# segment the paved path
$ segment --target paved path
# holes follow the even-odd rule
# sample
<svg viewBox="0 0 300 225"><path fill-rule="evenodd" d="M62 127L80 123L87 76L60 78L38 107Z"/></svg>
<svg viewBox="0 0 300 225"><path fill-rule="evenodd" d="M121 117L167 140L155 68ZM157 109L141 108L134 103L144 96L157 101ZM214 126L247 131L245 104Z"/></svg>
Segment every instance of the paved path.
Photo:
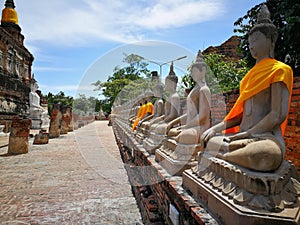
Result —
<svg viewBox="0 0 300 225"><path fill-rule="evenodd" d="M30 141L29 154L6 157L7 147L0 148L0 224L107 224L142 224L139 212L128 181L126 172L123 166L111 127L107 126L107 121L97 121L76 131L52 140L46 145L32 145L32 138Z"/></svg>

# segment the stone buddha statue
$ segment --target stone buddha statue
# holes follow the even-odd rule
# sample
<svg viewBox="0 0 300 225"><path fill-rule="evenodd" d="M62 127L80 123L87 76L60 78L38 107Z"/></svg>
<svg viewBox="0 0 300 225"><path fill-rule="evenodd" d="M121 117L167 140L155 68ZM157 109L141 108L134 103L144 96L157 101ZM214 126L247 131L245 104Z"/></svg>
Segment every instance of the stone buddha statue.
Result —
<svg viewBox="0 0 300 225"><path fill-rule="evenodd" d="M148 130L153 121L155 121L155 119L163 115L164 113L164 102L162 98L163 90L163 84L159 81L158 81L155 86L154 89L154 96L157 98L154 103L154 114L149 115L142 119L140 122L143 129Z"/></svg>
<svg viewBox="0 0 300 225"><path fill-rule="evenodd" d="M32 78L31 87L30 85L31 89L31 90L29 94L29 103L30 111L37 111L42 113L43 109L41 105L40 104L40 97L37 93L38 87L37 82L33 79Z"/></svg>
<svg viewBox="0 0 300 225"><path fill-rule="evenodd" d="M205 77L207 66L203 59L201 51L199 51L197 56L196 61L192 66L191 75L196 84L187 97L187 107L186 105L187 110L185 114L173 120L168 124L167 131L167 137L173 137L178 142L185 144L195 144L199 142L200 135L206 130L210 127L210 110L211 94L209 89L206 84Z"/></svg>
<svg viewBox="0 0 300 225"><path fill-rule="evenodd" d="M195 62L192 66L191 71L191 75L193 79L196 83L195 87L191 90L186 100L186 113L168 123L166 130L167 138L164 143L160 150L167 154L172 158L178 160L189 160L193 154L195 157L197 152L200 148L195 146L199 144L200 137L204 131L211 127L211 123L210 112L211 98L211 94L209 89L206 83L205 78L207 66L203 59L201 51L199 51Z"/></svg>
<svg viewBox="0 0 300 225"><path fill-rule="evenodd" d="M38 87L38 85L35 79L33 78L32 77L30 88L31 86L31 90L29 94L29 116L32 120L32 128L35 129L44 128L48 128L50 120L48 114L48 110L46 106L45 108L40 105L40 97L37 93Z"/></svg>
<svg viewBox="0 0 300 225"><path fill-rule="evenodd" d="M262 11L258 19L258 24L253 27L249 34L249 47L252 57L256 60L256 64L246 75L240 83L240 95L232 109L223 121L204 132L201 138L201 142L209 152L211 148L218 151L217 157L221 158L229 162L257 171L274 171L280 166L285 156L285 144L283 139L292 91L293 77L293 70L287 65L274 59L274 49L277 36L276 27L271 23L267 9L263 7ZM219 135L224 129L228 132L236 132L228 136ZM228 128L235 128L230 130Z"/></svg>
<svg viewBox="0 0 300 225"><path fill-rule="evenodd" d="M166 133L166 129L169 122L178 117L180 113L180 98L176 90L178 79L174 71L174 67L172 62L170 69L169 75L165 79L165 91L168 96L164 105L164 115L159 116L154 119L149 127L149 136L143 143L146 150L151 153L157 148L161 146L162 141L165 137Z"/></svg>
<svg viewBox="0 0 300 225"><path fill-rule="evenodd" d="M200 199L199 192L206 196L206 207L227 224L283 224L282 220L289 221L285 224L299 224L300 200L300 177L295 168L289 161L284 160L285 150L284 135L292 92L293 80L293 70L287 65L274 59L274 49L277 36L276 28L270 19L270 13L264 4L259 11L257 23L249 32L249 48L252 56L256 61L255 66L245 75L240 84L240 94L235 104L224 120L205 131L200 138L201 145L205 147L205 151L199 154L198 166L183 173L183 186ZM225 214L220 213L217 208L225 210Z"/></svg>
<svg viewBox="0 0 300 225"><path fill-rule="evenodd" d="M178 78L175 73L174 70L173 62L171 63L169 75L165 78L165 90L168 96L167 101L166 99L165 107L164 112L165 110L165 115L163 116L163 120L159 122L160 123L156 125L158 126L150 127L155 130L156 133L164 135L166 134L166 129L168 125L169 122L176 118L180 115L180 98L177 92L176 91L177 84L178 82Z"/></svg>

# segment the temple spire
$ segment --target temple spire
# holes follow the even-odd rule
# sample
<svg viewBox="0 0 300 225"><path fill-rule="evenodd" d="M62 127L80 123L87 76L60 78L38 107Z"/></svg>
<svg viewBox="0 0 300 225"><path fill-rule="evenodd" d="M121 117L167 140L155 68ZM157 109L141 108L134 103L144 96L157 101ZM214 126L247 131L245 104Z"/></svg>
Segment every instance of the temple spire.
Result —
<svg viewBox="0 0 300 225"><path fill-rule="evenodd" d="M6 0L5 5L6 8L10 8L14 9L15 7L14 1L12 0Z"/></svg>
<svg viewBox="0 0 300 225"><path fill-rule="evenodd" d="M2 15L1 24L7 23L18 24L18 17L17 13L15 9L15 5L13 0L6 0L5 4L5 8L2 11Z"/></svg>

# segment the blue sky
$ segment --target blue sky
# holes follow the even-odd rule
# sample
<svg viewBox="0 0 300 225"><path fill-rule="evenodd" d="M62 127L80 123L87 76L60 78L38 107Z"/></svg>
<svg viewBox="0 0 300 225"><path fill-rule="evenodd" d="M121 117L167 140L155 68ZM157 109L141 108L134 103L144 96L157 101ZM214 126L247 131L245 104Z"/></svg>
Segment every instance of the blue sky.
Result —
<svg viewBox="0 0 300 225"><path fill-rule="evenodd" d="M33 72L43 94L50 92L56 94L60 91L64 91L66 95L74 96L79 93L98 96L90 84L98 80L105 81L113 72L113 68L118 65L122 67L123 52L129 54L134 53L159 63L170 61L184 55L188 55L186 59L175 62L176 73L185 73L186 68L194 58L198 50L203 50L210 46L220 45L233 35L234 23L236 19L246 14L249 9L264 1L260 0L152 0L54 0L48 1L30 0L30 5L27 1L15 0L16 9L19 17L19 24L25 37L25 45L34 56ZM150 63L150 69L159 70L159 66ZM167 71L169 66L163 66L163 78Z"/></svg>

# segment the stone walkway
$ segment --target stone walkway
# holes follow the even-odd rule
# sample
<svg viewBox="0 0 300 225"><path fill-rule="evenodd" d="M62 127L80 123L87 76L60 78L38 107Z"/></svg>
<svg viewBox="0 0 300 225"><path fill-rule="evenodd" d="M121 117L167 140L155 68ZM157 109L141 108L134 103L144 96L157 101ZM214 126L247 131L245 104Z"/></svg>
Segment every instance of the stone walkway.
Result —
<svg viewBox="0 0 300 225"><path fill-rule="evenodd" d="M32 145L33 139L30 139L29 153L24 155L6 156L8 146L0 148L0 224L107 224L142 224L138 207L132 193L127 177L111 127L107 126L107 121L97 121L76 131L55 139L51 139L47 145Z"/></svg>

